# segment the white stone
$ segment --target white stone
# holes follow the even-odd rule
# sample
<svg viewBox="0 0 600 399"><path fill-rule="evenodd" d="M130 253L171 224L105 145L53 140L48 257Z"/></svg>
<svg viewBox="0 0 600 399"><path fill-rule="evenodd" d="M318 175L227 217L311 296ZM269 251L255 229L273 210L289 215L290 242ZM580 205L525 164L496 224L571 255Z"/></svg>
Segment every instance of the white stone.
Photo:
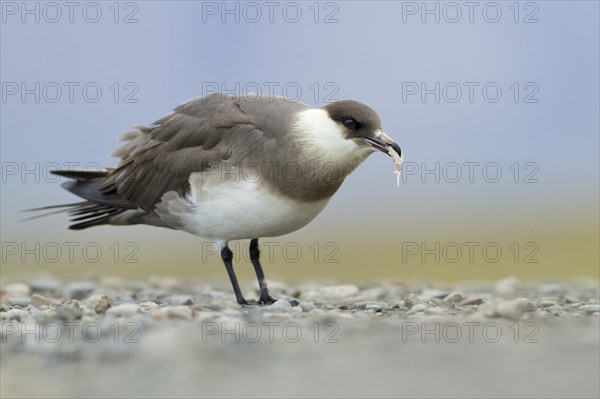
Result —
<svg viewBox="0 0 600 399"><path fill-rule="evenodd" d="M37 278L39 279L34 279L29 282L30 287L33 292L42 292L46 294L55 295L59 295L61 291L61 283L59 280L52 278Z"/></svg>
<svg viewBox="0 0 600 399"><path fill-rule="evenodd" d="M159 307L160 306L156 303L152 301L145 301L140 304L141 309L145 312L152 312L158 309Z"/></svg>
<svg viewBox="0 0 600 399"><path fill-rule="evenodd" d="M444 290L432 288L426 288L421 291L419 296L424 302L428 302L433 300L436 299L440 299L445 297L449 295L449 292Z"/></svg>
<svg viewBox="0 0 600 399"><path fill-rule="evenodd" d="M2 287L2 291L10 296L25 296L29 295L31 291L30 287L26 284L22 283L12 283L6 285Z"/></svg>
<svg viewBox="0 0 600 399"><path fill-rule="evenodd" d="M468 297L470 298L466 298L462 303L464 305L480 305L484 304L485 301L482 298L478 297Z"/></svg>
<svg viewBox="0 0 600 399"><path fill-rule="evenodd" d="M320 296L332 299L339 299L348 297L353 296L359 293L359 289L357 286L348 284L348 285L329 286L320 288L319 291Z"/></svg>
<svg viewBox="0 0 600 399"><path fill-rule="evenodd" d="M312 316L321 316L325 314L325 311L321 309L316 308L311 310L307 313L310 314Z"/></svg>
<svg viewBox="0 0 600 399"><path fill-rule="evenodd" d="M457 292L453 292L444 297L443 301L447 303L459 303L463 300L464 296L461 293Z"/></svg>
<svg viewBox="0 0 600 399"><path fill-rule="evenodd" d="M29 296L24 296L18 295L20 296L12 296L6 299L5 303L10 305L13 306L18 306L23 308L27 307L30 303L30 299L31 300Z"/></svg>
<svg viewBox="0 0 600 399"><path fill-rule="evenodd" d="M178 305L178 306L169 307L165 309L167 317L171 318L175 318L188 320L192 319L193 313L190 307L182 305Z"/></svg>
<svg viewBox="0 0 600 399"><path fill-rule="evenodd" d="M291 307L290 303L286 300L281 299L279 300L278 300L272 304L264 308L265 309L274 312L290 312L292 307Z"/></svg>
<svg viewBox="0 0 600 399"><path fill-rule="evenodd" d="M95 283L91 281L80 281L78 282L74 282L68 285L65 291L65 297L73 299L83 299L87 297L96 287Z"/></svg>
<svg viewBox="0 0 600 399"><path fill-rule="evenodd" d="M104 294L98 294L90 296L85 302L86 308L92 310L98 314L104 313L108 309L112 306L112 299L108 295Z"/></svg>
<svg viewBox="0 0 600 399"><path fill-rule="evenodd" d="M420 303L418 304L416 304L410 308L409 312L406 313L412 314L420 312L424 312L427 308L427 305Z"/></svg>
<svg viewBox="0 0 600 399"><path fill-rule="evenodd" d="M0 314L0 318L4 320L16 320L14 319L20 320L28 315L30 313L27 311L22 309L18 309L12 308L14 309L11 309L6 312L1 312Z"/></svg>
<svg viewBox="0 0 600 399"><path fill-rule="evenodd" d="M429 307L425 310L425 314L432 315L445 315L445 310L439 307Z"/></svg>
<svg viewBox="0 0 600 399"><path fill-rule="evenodd" d="M304 312L309 312L314 309L315 309L315 307L313 303L304 301L300 301L299 305L297 306L301 307Z"/></svg>
<svg viewBox="0 0 600 399"><path fill-rule="evenodd" d="M587 314L591 314L596 312L600 312L600 304L588 304L581 306L578 310Z"/></svg>
<svg viewBox="0 0 600 399"><path fill-rule="evenodd" d="M413 293L409 293L404 299L404 304L409 310L413 307L418 304L422 304L424 305L425 303L420 297Z"/></svg>
<svg viewBox="0 0 600 399"><path fill-rule="evenodd" d="M136 304L125 303L110 307L106 312L106 314L118 317L130 317L134 315L140 311L141 307Z"/></svg>
<svg viewBox="0 0 600 399"><path fill-rule="evenodd" d="M512 320L516 320L520 319L523 314L534 309L535 308L533 304L530 300L523 298L517 298L510 300L501 302L496 305L496 313L501 317Z"/></svg>
<svg viewBox="0 0 600 399"><path fill-rule="evenodd" d="M42 306L58 306L59 304L55 302L50 299L45 297L38 294L34 294L31 298L30 304L34 307L38 308L38 309Z"/></svg>

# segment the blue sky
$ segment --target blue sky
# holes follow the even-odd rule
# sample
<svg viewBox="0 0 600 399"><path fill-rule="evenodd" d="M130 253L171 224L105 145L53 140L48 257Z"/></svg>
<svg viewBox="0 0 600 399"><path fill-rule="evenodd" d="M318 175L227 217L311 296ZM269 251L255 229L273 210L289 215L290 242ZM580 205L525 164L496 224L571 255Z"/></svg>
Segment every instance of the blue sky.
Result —
<svg viewBox="0 0 600 399"><path fill-rule="evenodd" d="M73 197L58 186L46 172L54 165L111 165L110 152L117 147L116 137L136 124L151 123L185 100L204 94L215 85L236 92L257 87L266 96L270 86L276 95L287 94L317 107L332 99L354 99L370 104L381 116L386 132L400 143L412 172L397 189L390 160L380 155L374 155L351 176L310 234L316 236L334 229L338 221L349 229L372 223L370 243L377 243L376 226L389 222L389 215L398 215L402 229L452 231L457 225L476 226L478 220L488 220L489 232L510 230L510 225L531 226L543 221L559 226L588 222L598 227L599 152L599 50L598 2L589 1L559 1L478 3L472 11L460 3L427 2L429 10L439 9L439 23L435 13L424 13L421 2L276 2L269 22L269 8L262 3L227 2L228 14L222 2L139 1L119 3L118 16L112 2L78 3L69 22L69 10L59 5L61 15L37 2L26 3L34 13L24 13L21 2L2 2L1 53L2 94L1 129L3 241L36 235L34 225L22 225L18 209L73 201ZM352 224L347 217L368 201L376 201L381 213ZM43 230L70 237L64 216L45 219ZM424 169L434 168L439 161L440 181L435 182L435 172L422 175ZM454 184L450 174L458 165L462 177ZM497 169L503 174L497 183L490 183ZM474 165L474 181L468 182L469 165ZM23 98L23 88L31 90Z"/></svg>

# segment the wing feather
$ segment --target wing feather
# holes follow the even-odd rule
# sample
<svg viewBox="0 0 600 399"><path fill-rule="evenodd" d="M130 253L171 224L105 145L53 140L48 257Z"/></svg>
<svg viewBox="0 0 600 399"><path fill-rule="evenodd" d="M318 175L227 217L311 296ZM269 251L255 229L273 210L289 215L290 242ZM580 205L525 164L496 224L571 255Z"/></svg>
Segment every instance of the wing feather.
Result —
<svg viewBox="0 0 600 399"><path fill-rule="evenodd" d="M121 198L147 211L153 211L155 206L166 192L173 191L185 196L189 189L189 178L192 173L204 172L230 159L237 146L242 142L266 141L265 135L255 125L255 121L236 106L234 97L214 98L210 96L192 101L176 108L173 113L157 121L150 126L139 128L137 132L125 135L126 144L114 153L122 156L121 163L104 178L100 187L106 192L116 192Z"/></svg>

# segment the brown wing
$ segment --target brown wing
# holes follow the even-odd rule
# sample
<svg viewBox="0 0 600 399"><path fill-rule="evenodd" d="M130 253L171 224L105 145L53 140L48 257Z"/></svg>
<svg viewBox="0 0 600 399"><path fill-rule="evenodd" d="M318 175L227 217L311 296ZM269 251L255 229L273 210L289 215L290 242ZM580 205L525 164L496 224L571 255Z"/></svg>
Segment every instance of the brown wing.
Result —
<svg viewBox="0 0 600 399"><path fill-rule="evenodd" d="M164 193L171 191L175 191L183 195L189 190L189 177L191 173L207 171L212 167L231 158L239 144L238 138L243 134L246 138L245 142L257 143L265 140L264 134L257 129L252 118L243 112L235 98L219 94L194 100L177 107L173 113L157 121L149 127L142 127L121 137L128 142L113 154L121 158L121 162L104 177L99 188L104 195L116 195L120 198L147 211L152 211Z"/></svg>
<svg viewBox="0 0 600 399"><path fill-rule="evenodd" d="M111 216L127 210L140 208L152 213L164 194L171 191L184 195L189 191L189 178L192 173L209 171L217 165L225 164L229 167L243 167L248 160L256 160L256 154L264 153L269 164L283 162L281 150L277 140L284 140L295 114L309 106L279 98L263 98L258 101L247 98L215 94L190 101L176 108L173 113L148 126L139 127L120 138L127 143L112 154L121 159L117 167L94 173L83 171L54 171L53 173L75 179L64 183L63 187L86 200L70 209L78 223L70 227L78 229L108 223ZM292 147L289 155L294 156Z"/></svg>

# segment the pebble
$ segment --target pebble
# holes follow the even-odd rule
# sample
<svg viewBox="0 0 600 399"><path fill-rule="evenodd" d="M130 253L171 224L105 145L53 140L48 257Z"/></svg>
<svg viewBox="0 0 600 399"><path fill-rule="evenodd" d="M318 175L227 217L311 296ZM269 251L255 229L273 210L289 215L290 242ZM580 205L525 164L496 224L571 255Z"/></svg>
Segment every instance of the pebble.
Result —
<svg viewBox="0 0 600 399"><path fill-rule="evenodd" d="M31 306L38 308L42 306L46 306L50 307L55 306L59 306L60 304L56 302L55 302L50 299L38 294L34 294L31 298L31 303L30 301Z"/></svg>
<svg viewBox="0 0 600 399"><path fill-rule="evenodd" d="M310 314L312 316L321 316L325 314L325 311L321 309L316 308L307 313Z"/></svg>
<svg viewBox="0 0 600 399"><path fill-rule="evenodd" d="M154 288L143 288L136 294L136 298L139 302L150 301L162 302L167 295L166 291L160 289Z"/></svg>
<svg viewBox="0 0 600 399"><path fill-rule="evenodd" d="M420 304L425 305L425 302L415 294L414 293L410 293L404 298L404 302L405 306L409 309L412 309L415 305Z"/></svg>
<svg viewBox="0 0 600 399"><path fill-rule="evenodd" d="M498 316L511 320L519 320L523 314L534 309L534 305L530 300L523 298L516 298L511 300L501 302L497 304L495 310Z"/></svg>
<svg viewBox="0 0 600 399"><path fill-rule="evenodd" d="M147 313L150 313L159 309L159 305L155 302L151 301L147 301L140 303L140 306L141 310Z"/></svg>
<svg viewBox="0 0 600 399"><path fill-rule="evenodd" d="M586 314L591 314L596 312L600 312L600 304L585 304L587 305L583 305L577 309L577 310Z"/></svg>
<svg viewBox="0 0 600 399"><path fill-rule="evenodd" d="M57 310L57 315L61 320L70 321L80 319L82 315L81 306L80 302L74 299L72 299L63 303Z"/></svg>
<svg viewBox="0 0 600 399"><path fill-rule="evenodd" d="M229 306L227 301L220 299L215 299L210 302L209 308L214 311L220 311L228 308Z"/></svg>
<svg viewBox="0 0 600 399"><path fill-rule="evenodd" d="M358 301L360 302L355 302L350 305L350 309L361 310L366 310L368 306L372 305L376 305L379 306L378 303L377 303L373 301Z"/></svg>
<svg viewBox="0 0 600 399"><path fill-rule="evenodd" d="M67 298L80 300L85 298L96 288L96 284L91 281L81 281L79 282L74 282L68 285L65 290L65 295Z"/></svg>
<svg viewBox="0 0 600 399"><path fill-rule="evenodd" d="M413 305L407 313L412 314L420 312L424 312L427 308L427 307L428 306L423 303L418 303L414 305Z"/></svg>
<svg viewBox="0 0 600 399"><path fill-rule="evenodd" d="M555 317L574 318L594 317L600 313L597 288L592 285L578 285L574 283L522 284L514 277L503 279L494 284L458 284L448 289L435 288L422 283L382 284L360 288L352 284L329 285L310 283L294 287L281 284L276 288L285 296L303 298L299 303L281 299L270 306L258 306L247 309L238 306L227 288L215 289L206 284L189 283L172 279L155 278L144 281L132 281L119 277L66 283L50 278L32 280L27 284L16 282L2 287L0 314L1 320L28 320L32 322L45 323L63 320L80 320L114 324L113 316L151 325L159 320L184 322L190 320L220 322L223 317L239 321L267 319L272 317L298 320L316 318L329 320L350 319L373 320L375 316L395 320L414 315L487 318L501 318L519 321L529 311L528 319ZM517 293L524 298L511 299ZM69 300L61 303L63 294Z"/></svg>
<svg viewBox="0 0 600 399"><path fill-rule="evenodd" d="M162 302L169 304L170 305L193 305L194 303L194 298L190 295L173 295L168 297Z"/></svg>
<svg viewBox="0 0 600 399"><path fill-rule="evenodd" d="M359 293L359 289L357 286L348 284L349 285L345 285L329 286L320 288L318 292L321 297L332 299L339 299L353 296Z"/></svg>
<svg viewBox="0 0 600 399"><path fill-rule="evenodd" d="M173 318L180 319L191 320L193 313L190 307L183 305L178 305L176 306L168 307L163 310L168 318Z"/></svg>
<svg viewBox="0 0 600 399"><path fill-rule="evenodd" d="M26 307L30 304L30 297L28 296L12 296L8 298L7 298L5 302L7 304L13 306L17 306L25 308Z"/></svg>
<svg viewBox="0 0 600 399"><path fill-rule="evenodd" d="M430 301L434 301L436 299L442 299L449 295L449 292L444 290L429 288L427 288L422 290L419 296L425 303Z"/></svg>
<svg viewBox="0 0 600 399"><path fill-rule="evenodd" d="M112 306L113 302L109 296L105 294L97 294L89 297L86 301L86 308L94 310L95 313L100 314L104 313Z"/></svg>
<svg viewBox="0 0 600 399"><path fill-rule="evenodd" d="M26 296L30 295L31 290L30 288L27 284L21 283L12 283L6 285L2 287L2 292L7 294L10 296Z"/></svg>
<svg viewBox="0 0 600 399"><path fill-rule="evenodd" d="M458 303L462 302L464 298L463 294L462 294L458 292L452 292L445 297L443 298L443 302L450 303Z"/></svg>
<svg viewBox="0 0 600 399"><path fill-rule="evenodd" d="M315 305L313 303L305 301L300 301L298 306L304 311L302 312L309 312L314 309L315 309Z"/></svg>
<svg viewBox="0 0 600 399"><path fill-rule="evenodd" d="M378 301L390 295L391 293L389 290L381 287L373 287L375 288L370 288L364 289L360 291L360 296L368 300Z"/></svg>
<svg viewBox="0 0 600 399"><path fill-rule="evenodd" d="M466 298L462 303L464 305L480 305L484 303L484 301L482 298L478 297L468 297L470 298Z"/></svg>
<svg viewBox="0 0 600 399"><path fill-rule="evenodd" d="M37 278L39 279L34 279L29 282L32 291L45 295L56 296L60 296L62 291L61 281L53 278Z"/></svg>
<svg viewBox="0 0 600 399"><path fill-rule="evenodd" d="M19 321L23 319L29 315L29 312L26 310L14 308L4 312L0 313L0 319L4 320L13 321Z"/></svg>
<svg viewBox="0 0 600 399"><path fill-rule="evenodd" d="M136 300L133 293L118 293L113 297L113 303L115 304L136 302Z"/></svg>
<svg viewBox="0 0 600 399"><path fill-rule="evenodd" d="M110 307L106 312L106 314L118 317L129 317L133 316L141 310L141 307L136 304L130 303L128 304L121 304Z"/></svg>
<svg viewBox="0 0 600 399"><path fill-rule="evenodd" d="M290 303L286 300L280 299L275 302L269 306L262 307L261 309L262 309L274 312L291 312L292 305L291 307Z"/></svg>
<svg viewBox="0 0 600 399"><path fill-rule="evenodd" d="M579 303L582 301L578 298L573 296L565 296L564 300L565 300L566 303Z"/></svg>
<svg viewBox="0 0 600 399"><path fill-rule="evenodd" d="M564 313L564 309L562 306L558 305L553 305L546 308L545 307L545 311L551 314L555 315L559 315L563 313Z"/></svg>
<svg viewBox="0 0 600 399"><path fill-rule="evenodd" d="M446 312L443 308L437 307L427 307L426 311L425 309L425 314L432 315L445 315L446 313Z"/></svg>
<svg viewBox="0 0 600 399"><path fill-rule="evenodd" d="M210 304L214 299L214 297L210 295L199 295L194 297L193 300L195 305L200 305L206 307L208 307Z"/></svg>

